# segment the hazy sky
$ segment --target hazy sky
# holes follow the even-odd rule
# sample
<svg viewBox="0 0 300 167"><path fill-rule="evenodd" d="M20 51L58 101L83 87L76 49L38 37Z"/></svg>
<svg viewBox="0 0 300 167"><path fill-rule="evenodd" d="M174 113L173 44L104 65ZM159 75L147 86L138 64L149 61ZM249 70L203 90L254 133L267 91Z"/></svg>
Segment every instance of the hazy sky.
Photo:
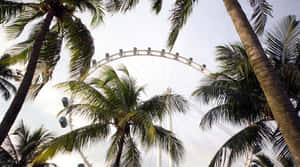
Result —
<svg viewBox="0 0 300 167"><path fill-rule="evenodd" d="M173 120L175 132L179 138L183 141L186 151L185 157L179 166L188 167L201 166L207 166L216 151L231 135L226 133L218 128L214 128L210 131L202 131L198 126L202 114L206 112L209 106L202 105L197 100L192 98L191 94L200 83L201 78L203 75L197 71L187 66L174 61L166 60L161 58L143 57L135 57L118 60L110 64L115 67L120 64L125 64L128 68L131 75L135 77L140 85L146 85L146 93L145 97L149 98L153 95L163 93L167 87L172 88L174 92L184 95L191 103L190 111L185 115L177 114ZM165 48L166 41L169 29L169 24L168 19L170 12L171 2L165 2L164 6L160 15L156 15L150 11L150 6L148 1L143 1L133 10L125 15L116 14L112 15L107 14L105 18L105 23L91 30L95 43L96 48L95 59L100 60L108 53L112 54L118 52L119 49L130 50L134 47L141 49L151 48L157 50ZM217 1L207 0L199 0L187 24L181 32L174 48L173 53L178 52L185 57L191 57L197 62L201 64L206 64L209 71L216 71L215 52L215 46L232 42L238 42L239 40L232 23L224 8L221 0ZM53 88L54 84L67 80L69 75L67 65L69 59L67 50L61 53L62 58L54 73L53 80L42 90L40 94L34 102L29 101L24 105L18 120L23 119L25 123L34 128L42 125L60 134L67 131L67 129L61 129L57 121L56 113L63 108L60 100L64 96L68 96L61 91ZM300 16L299 8L300 4L299 0L269 0L273 6L274 12L274 18L268 21L267 30L275 24L286 15L293 14ZM89 159L95 167L104 167L105 155L108 143L107 141L92 146L84 151ZM67 155L60 155L52 160L62 167L75 166L82 161L77 153ZM148 167L154 167L156 163L156 150L143 150L143 166ZM5 38L3 28L0 31L0 39L1 43L0 54L13 43ZM9 104L1 99L0 118L2 118ZM240 0L245 11L249 15L251 11L247 0ZM75 123L77 127L84 124L80 118L76 118ZM167 166L167 161L166 156L163 156L163 166ZM89 17L85 15L84 23L89 23ZM232 132L238 130L230 128Z"/></svg>

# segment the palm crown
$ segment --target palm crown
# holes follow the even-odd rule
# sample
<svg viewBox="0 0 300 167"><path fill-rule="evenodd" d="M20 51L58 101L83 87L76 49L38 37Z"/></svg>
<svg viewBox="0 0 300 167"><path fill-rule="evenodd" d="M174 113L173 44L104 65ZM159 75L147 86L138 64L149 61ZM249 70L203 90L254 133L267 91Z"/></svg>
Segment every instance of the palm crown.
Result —
<svg viewBox="0 0 300 167"><path fill-rule="evenodd" d="M161 120L167 112L186 112L186 100L181 96L174 94L167 94L155 96L148 100L142 101L140 97L145 87L138 87L135 80L131 78L128 71L125 67L121 67L119 71L124 74L121 78L111 67L106 67L99 78L92 78L89 82L79 81L70 81L59 85L72 93L82 103L72 105L62 111L67 113L78 114L85 117L90 121L90 125L74 130L57 138L47 146L38 160L42 160L55 155L59 151L71 151L82 147L90 143L96 142L100 139L107 138L111 132L111 128L115 129L110 137L112 142L107 152L107 160L114 160L114 166L121 166L134 167L141 166L141 157L135 140L139 140L142 145L148 147L155 145L160 145L164 150L169 150L173 159L177 162L183 157L183 147L181 142L177 139L173 133L161 127L154 124L154 120Z"/></svg>
<svg viewBox="0 0 300 167"><path fill-rule="evenodd" d="M76 15L76 12L82 12L89 11L93 16L91 24L95 25L103 20L103 12L100 0L38 0L31 3L25 3L16 1L2 0L0 3L0 23L5 24L8 34L15 38L21 35L26 27L30 28L27 39L13 46L8 52L11 56L5 61L11 64L22 61L27 62L26 72L15 97L7 111L0 125L0 142L1 144L8 133L21 109L31 85L31 93L32 97L36 97L41 88L51 79L53 71L60 57L61 46L64 38L67 47L71 50L70 72L74 78L87 73L90 66L91 59L94 53L94 46L93 39L89 31L86 27Z"/></svg>
<svg viewBox="0 0 300 167"><path fill-rule="evenodd" d="M221 64L221 72L213 74L204 85L201 86L193 93L199 97L201 101L217 105L208 111L201 120L200 126L203 128L210 128L213 124L221 122L227 122L240 125L246 125L247 127L231 138L220 148L209 166L220 166L222 161L222 156L226 155L230 149L229 158L231 162L244 153L252 149L256 146L264 146L263 139L272 139L275 143L277 149L282 157L290 157L289 151L278 128L273 134L272 130L264 122L274 119L264 95L249 63L247 57L245 49L240 45L226 45L217 47L217 59ZM273 61L273 66L275 70L281 78L284 84L282 85L288 93L289 97L296 102L295 108L299 107L300 102L298 98L299 92L299 82L300 78L299 67L299 53L297 49L299 46L298 40L300 36L298 23L293 15L284 18L278 27L275 27L273 32L267 33L266 50L269 56L269 61Z"/></svg>
<svg viewBox="0 0 300 167"><path fill-rule="evenodd" d="M3 167L24 167L32 163L32 162L38 155L39 150L42 145L50 141L54 137L52 133L49 132L43 128L40 128L34 131L30 131L28 127L25 126L23 122L21 122L17 128L16 128L12 134L7 137L4 143L0 149L0 165ZM34 166L32 167L45 167L56 166L55 164L47 163L36 163L32 165Z"/></svg>
<svg viewBox="0 0 300 167"><path fill-rule="evenodd" d="M13 63L23 61L27 62L29 59L33 49L33 45L36 39L38 34L41 30L41 26L45 15L53 14L54 18L49 31L45 36L39 55L37 70L35 74L34 82L32 87L33 91L33 96L35 97L40 89L50 80L54 69L60 57L59 55L61 50L62 40L65 39L66 45L71 51L71 56L70 69L72 76L78 76L81 74L86 73L90 65L91 58L94 52L94 46L92 38L89 31L79 18L75 16L76 11L82 12L89 11L93 16L91 24L95 25L102 21L103 14L101 2L97 0L71 1L72 0L42 0L30 3L24 3L5 0L0 2L0 7L1 11L0 18L0 22L5 25L6 31L12 39L20 36L26 26L31 27L30 32L27 39L17 44L8 50L8 52L11 56L8 62Z"/></svg>

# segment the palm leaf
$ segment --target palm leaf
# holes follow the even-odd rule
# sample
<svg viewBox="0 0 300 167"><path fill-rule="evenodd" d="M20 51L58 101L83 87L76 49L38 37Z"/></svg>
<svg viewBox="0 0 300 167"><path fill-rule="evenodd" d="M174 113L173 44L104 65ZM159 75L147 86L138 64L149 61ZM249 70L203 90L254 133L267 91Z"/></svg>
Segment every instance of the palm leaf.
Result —
<svg viewBox="0 0 300 167"><path fill-rule="evenodd" d="M44 15L40 10L39 12L39 8L30 8L25 11L22 12L18 17L13 20L13 22L8 24L5 28L6 32L9 36L9 38L16 38L20 36L24 29L26 25L27 25L32 21L37 19L43 16Z"/></svg>
<svg viewBox="0 0 300 167"><path fill-rule="evenodd" d="M292 155L282 135L278 127L274 132L273 137L274 137L273 144L274 142L273 147L275 150L275 151L279 153L279 157L286 158L292 157Z"/></svg>
<svg viewBox="0 0 300 167"><path fill-rule="evenodd" d="M141 167L141 160L140 153L135 142L133 140L131 136L127 136L125 142L124 153L122 157L123 161L122 162L122 166L127 167Z"/></svg>
<svg viewBox="0 0 300 167"><path fill-rule="evenodd" d="M264 142L263 144L264 139L270 139L273 131L262 122L257 123L249 126L245 128L233 136L222 145L213 158L209 165L209 167L221 167L224 161L225 161L224 157L228 157L229 161L233 163L240 157L244 155L250 150L254 148L256 146L264 146ZM231 152L228 156L227 154L228 154L228 150L232 151Z"/></svg>
<svg viewBox="0 0 300 167"><path fill-rule="evenodd" d="M166 113L171 112L178 112L185 113L187 110L187 101L182 96L175 94L170 94L166 95L163 95L155 96L148 100L144 102L136 108L138 109L136 110L141 110L148 114L154 119L160 119L160 120L164 117Z"/></svg>
<svg viewBox="0 0 300 167"><path fill-rule="evenodd" d="M119 144L122 136L120 131L118 129L110 138L111 143L107 151L106 156L106 161L109 161L115 159L117 154L118 153L120 148L119 149Z"/></svg>
<svg viewBox="0 0 300 167"><path fill-rule="evenodd" d="M189 16L192 12L194 4L198 1L196 0L176 0L175 4L172 10L172 13L169 19L170 19L171 23L170 33L168 39L167 46L171 51L174 46L175 42L178 36L179 32L185 23L186 23Z"/></svg>
<svg viewBox="0 0 300 167"><path fill-rule="evenodd" d="M279 160L283 167L295 167L296 166L294 162L293 158L289 157L280 157Z"/></svg>
<svg viewBox="0 0 300 167"><path fill-rule="evenodd" d="M297 46L299 42L300 34L300 30L299 21L297 21L295 16L287 16L282 20L278 26L271 31L266 34L266 42L265 42L267 46L266 53L276 64L284 64L289 63L296 62L297 54Z"/></svg>
<svg viewBox="0 0 300 167"><path fill-rule="evenodd" d="M83 147L91 144L96 142L100 139L106 138L110 131L109 125L100 123L95 123L97 124L88 125L74 130L66 134L60 136L45 144L40 152L39 156L32 162L37 163L44 162L47 160L51 158L57 154L59 152L70 152L74 150L78 150L83 148Z"/></svg>
<svg viewBox="0 0 300 167"><path fill-rule="evenodd" d="M151 0L152 5L150 6L152 6L152 10L157 14L159 14L162 8L162 5L163 1L161 0Z"/></svg>
<svg viewBox="0 0 300 167"><path fill-rule="evenodd" d="M250 0L250 4L251 6L254 10L251 17L251 20L253 20L253 27L255 32L260 35L264 32L264 30L267 20L268 17L272 17L272 6L266 1L268 0Z"/></svg>
<svg viewBox="0 0 300 167"><path fill-rule="evenodd" d="M81 12L89 11L90 12L92 16L91 25L97 25L102 22L103 22L104 13L103 8L103 2L98 0L63 0L66 1L68 5L73 6L71 7L76 8Z"/></svg>
<svg viewBox="0 0 300 167"><path fill-rule="evenodd" d="M124 13L132 9L138 4L139 0L111 0L107 1L105 5L107 10L110 12L122 12Z"/></svg>
<svg viewBox="0 0 300 167"><path fill-rule="evenodd" d="M103 106L103 105L108 108L113 108L113 104L108 100L107 100L105 96L95 88L88 84L83 81L71 81L62 83L56 85L56 87L65 89L65 91L69 91L76 96L80 98L81 98L82 101L94 106Z"/></svg>
<svg viewBox="0 0 300 167"><path fill-rule="evenodd" d="M184 150L184 148L181 141L177 139L173 133L159 126L155 126L156 135L155 136L155 142L157 145L161 145L159 146L166 151L169 151L169 153L174 162L176 163L180 162L178 161L183 158Z"/></svg>
<svg viewBox="0 0 300 167"><path fill-rule="evenodd" d="M7 166L11 166L13 165L15 161L13 157L8 153L10 152L7 152L4 148L0 147L0 165L5 167Z"/></svg>
<svg viewBox="0 0 300 167"><path fill-rule="evenodd" d="M81 21L81 20L76 18L74 21L71 17L69 17L65 16L63 24L64 28L64 36L66 40L66 46L70 49L71 53L70 71L72 77L82 77L86 75L87 74L90 67L91 60L94 53L94 44L93 39L89 31L86 27Z"/></svg>
<svg viewBox="0 0 300 167"><path fill-rule="evenodd" d="M47 33L42 45L39 56L38 63L34 78L29 92L29 96L33 99L35 98L43 87L52 77L52 75L56 65L60 58L60 55L62 43L62 39L59 35L59 33L50 31L52 32Z"/></svg>
<svg viewBox="0 0 300 167"><path fill-rule="evenodd" d="M26 11L26 6L34 6L34 4L30 4L17 2L8 0L1 0L0 3L0 24L9 22L11 20L15 18L19 15L25 11Z"/></svg>
<svg viewBox="0 0 300 167"><path fill-rule="evenodd" d="M256 157L258 159L254 159L252 162L259 164L260 166L267 167L273 167L274 165L274 164L269 157L264 154L260 154L256 155Z"/></svg>

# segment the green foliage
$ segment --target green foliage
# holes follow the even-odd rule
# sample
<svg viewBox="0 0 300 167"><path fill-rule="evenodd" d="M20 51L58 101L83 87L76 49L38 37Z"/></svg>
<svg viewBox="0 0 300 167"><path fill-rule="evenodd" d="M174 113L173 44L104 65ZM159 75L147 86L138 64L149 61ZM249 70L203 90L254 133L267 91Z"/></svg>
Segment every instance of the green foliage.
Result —
<svg viewBox="0 0 300 167"><path fill-rule="evenodd" d="M55 164L49 163L43 162L45 163L32 163L32 162L38 155L40 148L46 143L53 139L53 134L43 128L42 127L34 131L30 131L28 127L27 127L21 122L11 135L8 136L5 141L0 148L0 165L5 167L14 166L27 166L30 164L34 166L32 167L43 167L56 166Z"/></svg>
<svg viewBox="0 0 300 167"><path fill-rule="evenodd" d="M102 1L96 0L76 0L48 1L41 1L33 3L20 3L6 0L0 2L0 23L5 25L6 31L10 38L16 38L24 35L23 31L26 27L30 28L29 32L24 41L18 43L9 49L10 59L7 59L7 63L13 64L23 62L26 64L30 58L37 35L40 31L45 16L51 11L55 17L52 22L50 30L46 35L41 48L37 68L33 80L30 92L30 97L35 98L44 85L52 78L53 71L60 57L61 48L64 38L66 41L66 46L71 50L71 58L70 69L72 77L80 78L89 71L91 58L94 53L94 46L93 39L89 31L79 18L75 17L74 12L88 12L92 15L91 24L93 26L97 25L102 22L104 14Z"/></svg>
<svg viewBox="0 0 300 167"><path fill-rule="evenodd" d="M235 45L226 45L217 47L217 59L220 63L220 72L212 74L193 94L199 97L201 102L216 105L206 113L202 119L200 125L203 129L211 128L213 124L221 122L227 122L236 125L248 125L244 130L257 124L255 122L263 122L274 119L271 113L265 97L261 89L247 58L245 50L240 44ZM294 16L285 17L279 27L275 28L275 32L267 33L266 46L266 52L269 56L269 61L271 61L275 70L283 82L283 87L287 92L290 99L296 103L295 108L300 104L298 96L300 92L299 89L300 68L298 60L299 55L297 50L299 38L299 28L298 23ZM263 145L263 139L272 140L275 146L275 150L278 152L280 157L291 158L289 150L279 130L274 132L266 126L263 136L258 133L252 133L253 137L248 136L248 138L240 139L236 135L229 139L229 141L237 140L233 148L226 142L218 151L211 163L211 167L222 165L225 161L223 157L228 157L231 163L238 157L244 154L239 154L241 150L246 150L253 147L246 144L236 144L239 143L248 142L251 140L260 142L253 145ZM228 156L228 152L232 153ZM231 157L235 155L233 160Z"/></svg>
<svg viewBox="0 0 300 167"><path fill-rule="evenodd" d="M256 146L263 146L264 144L264 140L267 139L271 138L272 132L272 131L267 125L262 122L258 122L256 123L251 125L243 129L233 136L222 145L213 158L209 165L209 167L220 167L223 165L224 161L224 157L228 158L231 163L234 163L240 157L244 155L250 150L254 148Z"/></svg>
<svg viewBox="0 0 300 167"><path fill-rule="evenodd" d="M71 53L71 59L70 66L71 76L73 77L83 75L87 73L90 67L90 63L95 50L94 46L93 39L89 31L83 23L78 19L73 20L71 17L65 17L64 20L64 37L66 40L66 46L70 49Z"/></svg>
<svg viewBox="0 0 300 167"><path fill-rule="evenodd" d="M170 33L168 39L167 46L168 46L170 50L172 50L180 30L186 23L188 18L192 12L194 4L198 1L196 0L176 0L174 7L172 10L172 13L169 19L170 19L171 23Z"/></svg>
<svg viewBox="0 0 300 167"><path fill-rule="evenodd" d="M262 167L273 167L274 165L274 163L268 158L270 157L268 157L264 154L258 154L257 156L256 154L256 159L253 160L252 163L256 164Z"/></svg>
<svg viewBox="0 0 300 167"><path fill-rule="evenodd" d="M13 70L9 68L8 64L6 61L9 57L9 55L5 54L7 55L3 55L0 59L0 91L2 91L4 99L7 100L11 97L11 92L15 93L16 92L16 88L13 83L9 82L12 81L18 81L21 79L22 75Z"/></svg>
<svg viewBox="0 0 300 167"><path fill-rule="evenodd" d="M262 35L264 31L268 16L271 17L272 17L272 5L271 5L266 1L268 0L250 0L250 4L253 9L253 14L252 12L251 20L253 20L253 28L256 33L260 35Z"/></svg>
<svg viewBox="0 0 300 167"><path fill-rule="evenodd" d="M56 86L62 88L66 91L71 92L73 96L79 100L80 104L73 104L59 113L80 115L90 121L90 125L83 127L88 131L77 129L55 139L46 146L40 156L36 161L41 162L50 158L59 152L68 152L73 150L80 149L87 145L108 137L110 132L109 128L115 128L110 138L111 143L107 152L106 160L116 160L115 164L121 164L128 167L141 166L141 160L140 153L136 145L137 138L143 146L149 147L160 144L166 151L171 150L172 157L177 163L183 157L183 146L173 133L162 128L154 125L154 121L162 118L166 113L179 112L184 113L187 109L186 105L187 101L181 96L174 94L167 94L153 97L148 100L144 101L139 97L145 88L137 86L136 81L130 76L127 67L123 66L116 71L110 67L105 67L99 77L85 80L69 81ZM119 154L121 158L121 163L116 158ZM104 127L95 127L99 125Z"/></svg>

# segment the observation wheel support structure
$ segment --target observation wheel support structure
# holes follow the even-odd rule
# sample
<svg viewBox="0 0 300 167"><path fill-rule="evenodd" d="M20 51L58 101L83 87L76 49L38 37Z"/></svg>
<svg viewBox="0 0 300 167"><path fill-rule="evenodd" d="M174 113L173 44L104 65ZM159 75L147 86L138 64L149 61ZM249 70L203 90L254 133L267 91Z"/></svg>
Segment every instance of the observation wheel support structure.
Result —
<svg viewBox="0 0 300 167"><path fill-rule="evenodd" d="M194 61L192 57L188 58L179 55L179 53L175 53L166 52L165 49L159 50L152 50L151 48L145 49L138 49L134 47L133 50L123 51L123 49L120 49L118 53L111 54L107 53L105 54L105 58L101 59L102 60L96 61L95 58L92 62L92 66L87 76L92 74L93 73L99 68L100 68L113 61L129 57L140 57L145 56L158 57L167 59L179 62L179 63L187 65L192 68L202 73L207 76L211 72L207 69L205 64L200 64Z"/></svg>

